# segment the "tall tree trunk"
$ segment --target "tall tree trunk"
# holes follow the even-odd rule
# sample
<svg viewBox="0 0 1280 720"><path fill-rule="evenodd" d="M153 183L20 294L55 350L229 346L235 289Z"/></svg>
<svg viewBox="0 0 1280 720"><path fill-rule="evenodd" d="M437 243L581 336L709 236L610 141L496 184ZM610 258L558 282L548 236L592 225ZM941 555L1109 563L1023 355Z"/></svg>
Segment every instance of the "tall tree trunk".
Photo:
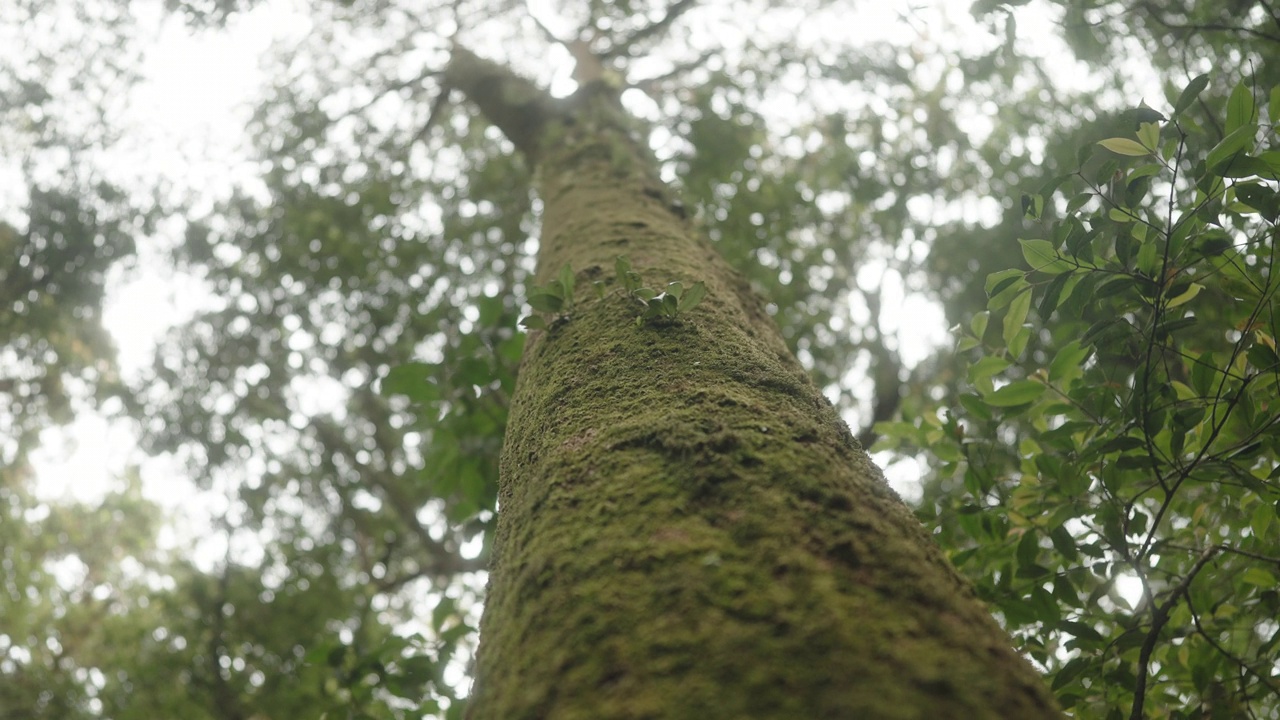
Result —
<svg viewBox="0 0 1280 720"><path fill-rule="evenodd" d="M672 203L646 152L632 138L615 92L600 82L588 85L567 101L557 101L503 68L458 48L444 77L504 132L537 168L544 210L537 278L546 284L568 263L579 286L570 318L529 336L512 405L501 463L500 509L470 716L476 720L931 718L1043 718L1060 716L1040 679L937 549L785 346L761 301ZM622 293L612 272L617 255L626 255L651 286L704 281L708 299L678 322L634 322L639 304ZM598 300L587 285L599 279L612 291Z"/></svg>

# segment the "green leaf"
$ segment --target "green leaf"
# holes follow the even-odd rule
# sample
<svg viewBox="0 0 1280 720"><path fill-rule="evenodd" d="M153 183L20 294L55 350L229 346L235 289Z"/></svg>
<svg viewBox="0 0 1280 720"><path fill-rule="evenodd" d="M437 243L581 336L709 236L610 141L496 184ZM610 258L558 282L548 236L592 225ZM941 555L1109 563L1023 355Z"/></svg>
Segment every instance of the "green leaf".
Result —
<svg viewBox="0 0 1280 720"><path fill-rule="evenodd" d="M1208 169L1212 172L1239 153L1251 149L1255 140L1257 125L1249 122L1230 133L1207 154L1205 162Z"/></svg>
<svg viewBox="0 0 1280 720"><path fill-rule="evenodd" d="M1274 373L1280 365L1280 359L1275 350L1265 343L1259 342L1250 346L1246 354L1248 361L1258 370L1265 373Z"/></svg>
<svg viewBox="0 0 1280 720"><path fill-rule="evenodd" d="M1110 439L1095 448L1098 455L1105 455L1113 453L1118 453L1141 448L1145 448L1145 443L1141 438L1130 436L1118 436Z"/></svg>
<svg viewBox="0 0 1280 720"><path fill-rule="evenodd" d="M1033 270L1050 274L1059 274L1074 269L1073 264L1060 257L1053 244L1046 240L1036 239L1027 240L1019 239L1024 259Z"/></svg>
<svg viewBox="0 0 1280 720"><path fill-rule="evenodd" d="M1044 293L1038 308L1038 314L1043 318L1049 318L1055 310L1069 301L1077 286L1087 275L1083 273L1068 273L1056 276Z"/></svg>
<svg viewBox="0 0 1280 720"><path fill-rule="evenodd" d="M680 299L679 308L681 311L686 312L697 306L705 297L707 292L705 284L701 281L697 281L687 289Z"/></svg>
<svg viewBox="0 0 1280 720"><path fill-rule="evenodd" d="M1065 525L1058 524L1054 526L1050 531L1050 538L1055 549L1062 555L1069 560L1075 560L1078 556L1078 552L1075 539ZM1072 632L1078 636L1082 634L1083 630L1076 630ZM1093 630L1087 626L1083 626L1091 631ZM1092 634L1097 636L1096 630ZM1099 635L1096 639L1101 639Z"/></svg>
<svg viewBox="0 0 1280 720"><path fill-rule="evenodd" d="M337 645L330 650L327 656L327 662L332 667L341 667L344 663L346 658L349 653L349 648L345 645Z"/></svg>
<svg viewBox="0 0 1280 720"><path fill-rule="evenodd" d="M568 302L568 304L572 304L576 278L569 264L566 264L561 268L558 279L563 290L562 295Z"/></svg>
<svg viewBox="0 0 1280 720"><path fill-rule="evenodd" d="M1011 357L1017 358L1021 356L1031 336L1031 326L1024 326L1016 332L1012 340L1008 342L1008 349Z"/></svg>
<svg viewBox="0 0 1280 720"><path fill-rule="evenodd" d="M984 421L990 421L993 417L989 407L975 394L965 393L960 396L960 403L968 413L974 417Z"/></svg>
<svg viewBox="0 0 1280 720"><path fill-rule="evenodd" d="M1228 100L1227 107L1227 119L1225 129L1228 135L1245 126L1254 124L1256 108L1254 99L1251 90L1241 81L1234 88Z"/></svg>
<svg viewBox="0 0 1280 720"><path fill-rule="evenodd" d="M1195 298L1204 287L1204 286L1198 283L1192 283L1186 291L1169 300L1166 308L1173 308L1186 303Z"/></svg>
<svg viewBox="0 0 1280 720"><path fill-rule="evenodd" d="M564 298L558 295L544 291L531 295L528 299L529 304L536 310L543 312L559 312L562 308L564 304Z"/></svg>
<svg viewBox="0 0 1280 720"><path fill-rule="evenodd" d="M1019 542L1015 551L1015 556L1018 564L1022 566L1029 566L1035 564L1039 554L1038 535L1034 529L1028 529L1023 534Z"/></svg>
<svg viewBox="0 0 1280 720"><path fill-rule="evenodd" d="M668 284L664 291L666 294L671 295L678 299L681 297L684 291L682 283L674 281Z"/></svg>
<svg viewBox="0 0 1280 720"><path fill-rule="evenodd" d="M989 274L985 282L984 289L988 297L993 297L1012 284L1015 280L1023 275L1022 271L1015 269L1009 269Z"/></svg>
<svg viewBox="0 0 1280 720"><path fill-rule="evenodd" d="M1055 692L1070 685L1091 669L1091 664L1095 661L1093 655L1073 658L1053 675L1051 687Z"/></svg>
<svg viewBox="0 0 1280 720"><path fill-rule="evenodd" d="M971 320L970 327L977 339L981 340L985 333L989 323L990 316L990 312L983 311L975 314Z"/></svg>
<svg viewBox="0 0 1280 720"><path fill-rule="evenodd" d="M1273 125L1280 121L1280 85L1272 88L1269 95L1268 109L1269 119Z"/></svg>
<svg viewBox="0 0 1280 720"><path fill-rule="evenodd" d="M1160 173L1164 170L1163 166L1157 163L1148 163L1135 168L1126 175L1126 180L1131 183L1135 180L1148 177L1154 176Z"/></svg>
<svg viewBox="0 0 1280 720"><path fill-rule="evenodd" d="M1117 231L1115 234L1115 244L1116 256L1119 261L1127 267L1131 261L1137 249L1137 244L1131 232L1127 228L1123 231Z"/></svg>
<svg viewBox="0 0 1280 720"><path fill-rule="evenodd" d="M624 280L628 273L631 272L632 268L629 258L623 255L618 255L615 261L615 271L617 276L620 281Z"/></svg>
<svg viewBox="0 0 1280 720"><path fill-rule="evenodd" d="M410 362L393 367L381 381L380 390L383 395L406 395L413 402L423 404L440 400L439 387L429 379L436 371L436 365L419 362Z"/></svg>
<svg viewBox="0 0 1280 720"><path fill-rule="evenodd" d="M1037 193L1045 198L1052 197L1057 191L1063 183L1071 180L1075 177L1073 173L1067 173L1055 176L1046 182L1038 189Z"/></svg>
<svg viewBox="0 0 1280 720"><path fill-rule="evenodd" d="M1001 289L992 296L988 302L988 310L995 311L1007 306L1018 294L1028 291L1030 286L1023 277L1019 276L1010 280L1007 284L1003 282L997 286Z"/></svg>
<svg viewBox="0 0 1280 720"><path fill-rule="evenodd" d="M1118 275L1110 278L1094 289L1093 296L1094 299L1103 299L1123 293L1134 287L1135 283L1134 279L1130 276L1126 275Z"/></svg>
<svg viewBox="0 0 1280 720"><path fill-rule="evenodd" d="M436 669L433 658L423 655L402 658L397 662L401 667L403 680L410 685L424 686L435 677Z"/></svg>
<svg viewBox="0 0 1280 720"><path fill-rule="evenodd" d="M1243 581L1251 585L1264 588L1271 588L1280 585L1280 582L1275 575L1263 568L1259 567L1252 567L1245 570L1242 575Z"/></svg>
<svg viewBox="0 0 1280 720"><path fill-rule="evenodd" d="M1021 197L1021 204L1023 213L1025 218L1031 220L1039 220L1043 214L1044 200L1043 196L1039 194L1028 194L1024 193Z"/></svg>
<svg viewBox="0 0 1280 720"><path fill-rule="evenodd" d="M678 302L678 298L665 292L661 297L661 311L664 316L670 318L676 318L679 309Z"/></svg>
<svg viewBox="0 0 1280 720"><path fill-rule="evenodd" d="M1137 136L1139 141L1144 147L1153 152L1157 150L1159 146L1160 127L1157 123L1149 122L1140 124Z"/></svg>
<svg viewBox="0 0 1280 720"><path fill-rule="evenodd" d="M595 281L592 283L592 287L599 299L604 299L606 292L606 284L602 281Z"/></svg>
<svg viewBox="0 0 1280 720"><path fill-rule="evenodd" d="M1192 386L1201 397L1217 397L1215 386L1221 374L1217 366L1216 360L1211 352L1204 352L1192 363L1191 372Z"/></svg>
<svg viewBox="0 0 1280 720"><path fill-rule="evenodd" d="M976 384L981 380L988 378L1008 368L1011 363L1007 360L994 356L985 356L970 366L967 373L969 381Z"/></svg>
<svg viewBox="0 0 1280 720"><path fill-rule="evenodd" d="M1159 258L1158 253L1159 249L1154 241L1143 241L1140 246L1135 261L1135 267L1144 273L1148 276L1152 276L1157 274Z"/></svg>
<svg viewBox="0 0 1280 720"><path fill-rule="evenodd" d="M1083 192L1077 194L1070 199L1066 207L1067 214L1073 213L1087 204L1097 196L1093 193L1089 192Z"/></svg>
<svg viewBox="0 0 1280 720"><path fill-rule="evenodd" d="M519 321L520 325L528 329L545 329L547 326L547 322L543 317L536 315L531 315L523 318Z"/></svg>
<svg viewBox="0 0 1280 720"><path fill-rule="evenodd" d="M1238 183L1233 186L1237 197L1268 220L1274 223L1280 216L1280 196L1268 187L1260 183Z"/></svg>
<svg viewBox="0 0 1280 720"><path fill-rule="evenodd" d="M1083 362L1092 352L1092 348L1084 345L1079 340L1073 340L1062 347L1051 362L1048 372L1050 382L1056 382L1068 379L1079 374L1079 369Z"/></svg>
<svg viewBox="0 0 1280 720"><path fill-rule="evenodd" d="M1130 178L1125 188L1123 200L1126 206L1132 208L1136 208L1141 207L1144 200L1151 187L1151 179L1148 177L1139 177L1138 179Z"/></svg>
<svg viewBox="0 0 1280 720"><path fill-rule="evenodd" d="M1184 89L1177 100L1174 105L1173 114L1178 116L1192 105L1200 94L1207 86L1209 79L1209 74L1202 74L1192 79Z"/></svg>
<svg viewBox="0 0 1280 720"><path fill-rule="evenodd" d="M1254 177L1270 178L1274 176L1274 170L1270 163L1250 155L1238 154L1228 163L1223 165L1217 169L1223 178L1240 179Z"/></svg>
<svg viewBox="0 0 1280 720"><path fill-rule="evenodd" d="M1002 336L1006 344L1011 344L1017 332L1021 329L1029 311L1032 298L1031 288L1028 286L1020 291L1012 300L1003 322L1003 331Z"/></svg>
<svg viewBox="0 0 1280 720"><path fill-rule="evenodd" d="M1276 513L1269 504L1259 503L1255 508L1251 516L1250 525L1255 537L1262 538L1269 537L1269 532L1270 526L1276 521Z"/></svg>
<svg viewBox="0 0 1280 720"><path fill-rule="evenodd" d="M1039 382L1031 380L1022 380L1006 385L983 397L986 403L995 407L1012 407L1032 402L1040 397L1046 391L1046 386Z"/></svg>
<svg viewBox="0 0 1280 720"><path fill-rule="evenodd" d="M1143 146L1140 142L1130 139L1116 137L1098 141L1098 144L1110 151L1121 155L1130 156L1143 156L1151 154L1151 150Z"/></svg>
<svg viewBox="0 0 1280 720"><path fill-rule="evenodd" d="M477 323L480 327L489 328L497 328L502 322L502 318L506 310L506 302L504 297L500 295L489 297L481 295L475 299L475 304L478 311L478 318Z"/></svg>
<svg viewBox="0 0 1280 720"><path fill-rule="evenodd" d="M1098 337L1115 325L1124 321L1116 317L1109 317L1096 322L1087 329L1081 338L1080 342L1085 345L1089 345Z"/></svg>
<svg viewBox="0 0 1280 720"><path fill-rule="evenodd" d="M638 287L632 291L632 295L641 301L647 303L658 295L652 288L644 287Z"/></svg>

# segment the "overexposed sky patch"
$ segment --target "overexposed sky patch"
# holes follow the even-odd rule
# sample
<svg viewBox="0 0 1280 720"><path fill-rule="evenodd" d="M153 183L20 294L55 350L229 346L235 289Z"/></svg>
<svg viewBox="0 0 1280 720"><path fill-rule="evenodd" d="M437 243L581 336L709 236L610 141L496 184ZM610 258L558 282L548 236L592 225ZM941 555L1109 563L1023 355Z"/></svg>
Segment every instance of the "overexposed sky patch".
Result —
<svg viewBox="0 0 1280 720"><path fill-rule="evenodd" d="M271 0L235 17L225 31L194 32L174 17L163 14L160 2L138 5L142 39L151 38L144 51L140 83L130 92L122 121L126 129L121 141L104 154L108 177L128 188L157 188L170 194L163 203L187 203L206 210L230 193L236 183L251 180L255 171L245 130L255 102L267 78L261 66L273 43L282 37L281 28L306 29L292 0ZM175 461L141 457L135 432L125 423L112 423L86 408L70 426L45 430L41 448L33 457L40 497L94 501L113 488L130 464L140 463L146 497L176 511L193 492ZM166 253L181 240L184 225L180 219L162 223L154 237L139 239L137 261L112 268L103 322L119 347L119 366L125 377L134 377L151 362L156 345L164 333L210 303L210 293L194 279L177 273L167 262Z"/></svg>
<svg viewBox="0 0 1280 720"><path fill-rule="evenodd" d="M141 7L138 20L145 29L141 36L150 39L143 56L142 81L133 89L123 120L127 130L123 141L114 151L122 163L136 172L142 181L164 178L173 192L193 195L194 201L228 194L236 182L252 179L256 166L250 163L251 153L245 132L255 104L268 79L263 65L273 44L305 31L310 26L294 0L268 0L232 17L225 29L200 31L186 27L178 17L162 13L159 3Z"/></svg>

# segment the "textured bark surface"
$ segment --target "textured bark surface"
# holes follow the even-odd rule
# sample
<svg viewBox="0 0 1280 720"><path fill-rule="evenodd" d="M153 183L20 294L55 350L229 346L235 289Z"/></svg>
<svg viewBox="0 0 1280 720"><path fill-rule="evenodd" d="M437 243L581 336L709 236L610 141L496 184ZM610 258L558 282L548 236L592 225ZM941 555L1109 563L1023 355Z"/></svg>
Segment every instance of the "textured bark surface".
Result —
<svg viewBox="0 0 1280 720"><path fill-rule="evenodd" d="M788 350L760 300L671 202L606 88L595 85L564 104L541 100L536 113L486 107L466 85L491 89L512 79L492 76L480 83L456 68L454 82L537 163L544 209L538 281L545 284L567 263L576 271L578 290L572 317L530 336L511 409L502 461L499 520L470 717L479 720L930 718L1059 718L1047 689L902 503ZM622 253L655 289L673 280L707 283L708 299L678 322L634 324L638 304L621 294L612 267ZM606 281L611 292L598 300L589 287L593 280ZM473 72L502 73L495 65L470 63Z"/></svg>

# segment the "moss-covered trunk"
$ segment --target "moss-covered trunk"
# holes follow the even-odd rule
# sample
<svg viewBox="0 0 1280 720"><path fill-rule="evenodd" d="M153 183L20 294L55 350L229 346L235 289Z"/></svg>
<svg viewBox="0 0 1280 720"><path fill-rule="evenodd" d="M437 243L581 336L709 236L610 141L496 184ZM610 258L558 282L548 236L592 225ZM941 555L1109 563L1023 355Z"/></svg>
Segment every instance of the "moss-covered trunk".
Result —
<svg viewBox="0 0 1280 720"><path fill-rule="evenodd" d="M545 284L567 263L576 272L578 292L571 317L529 337L511 410L502 460L499 519L471 711L474 720L933 718L1042 718L1059 716L1040 679L944 559L785 346L761 301L670 202L645 153L632 142L613 94L597 83L567 102L553 102L504 70L459 50L449 76L536 165L544 208L538 279ZM627 255L650 286L705 281L710 295L678 322L634 322L639 305L622 294L612 270L617 255ZM599 279L611 292L598 300L589 284Z"/></svg>

